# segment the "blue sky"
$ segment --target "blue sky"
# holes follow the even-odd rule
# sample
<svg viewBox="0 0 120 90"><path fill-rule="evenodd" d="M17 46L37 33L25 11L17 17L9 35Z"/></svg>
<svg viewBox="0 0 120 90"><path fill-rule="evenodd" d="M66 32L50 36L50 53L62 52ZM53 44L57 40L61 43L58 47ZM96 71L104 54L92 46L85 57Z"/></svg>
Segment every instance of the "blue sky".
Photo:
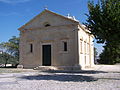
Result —
<svg viewBox="0 0 120 90"><path fill-rule="evenodd" d="M0 42L4 42L8 40L13 36L19 36L19 31L17 29L21 26L27 22L35 16L39 14L40 12L44 10L44 7L48 6L48 9L60 14L65 15L69 14L75 16L81 23L86 21L87 16L86 18L85 13L88 13L87 4L88 0L0 0ZM101 52L102 49L101 45L95 44L96 45L94 46L98 48L98 52ZM93 1L97 2L97 0L95 0Z"/></svg>

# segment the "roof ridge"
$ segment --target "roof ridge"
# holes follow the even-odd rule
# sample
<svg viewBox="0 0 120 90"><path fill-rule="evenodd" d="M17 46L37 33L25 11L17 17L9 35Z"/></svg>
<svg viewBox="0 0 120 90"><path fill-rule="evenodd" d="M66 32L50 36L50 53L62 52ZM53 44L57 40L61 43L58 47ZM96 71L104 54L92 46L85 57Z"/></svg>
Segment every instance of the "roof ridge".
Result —
<svg viewBox="0 0 120 90"><path fill-rule="evenodd" d="M77 22L80 22L77 20L75 20L67 17L63 15L59 14L47 9L44 10L55 14L63 17L70 20Z"/></svg>

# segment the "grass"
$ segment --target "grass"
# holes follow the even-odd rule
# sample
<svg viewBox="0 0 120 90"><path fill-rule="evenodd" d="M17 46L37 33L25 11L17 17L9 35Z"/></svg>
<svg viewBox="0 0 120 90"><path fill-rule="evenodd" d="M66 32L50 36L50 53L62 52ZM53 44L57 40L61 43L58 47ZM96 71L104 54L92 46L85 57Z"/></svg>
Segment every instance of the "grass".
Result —
<svg viewBox="0 0 120 90"><path fill-rule="evenodd" d="M10 68L12 67L9 67L5 68L0 68L0 74L5 73L15 73L28 72L32 72L30 71L34 72L34 70L30 69L24 69L12 68L14 67Z"/></svg>
<svg viewBox="0 0 120 90"><path fill-rule="evenodd" d="M0 73L19 73L23 71L21 70L20 70L16 68L17 69L13 68L0 68Z"/></svg>

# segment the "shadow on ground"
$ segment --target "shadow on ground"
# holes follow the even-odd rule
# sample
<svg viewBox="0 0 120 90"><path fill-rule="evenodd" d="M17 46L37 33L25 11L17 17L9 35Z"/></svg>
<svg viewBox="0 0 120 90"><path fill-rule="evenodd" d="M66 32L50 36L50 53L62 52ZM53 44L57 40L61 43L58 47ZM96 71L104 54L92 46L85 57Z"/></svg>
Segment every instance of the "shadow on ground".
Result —
<svg viewBox="0 0 120 90"><path fill-rule="evenodd" d="M22 79L33 80L51 80L65 82L85 82L83 81L90 82L96 81L99 80L91 76L75 75L74 75L66 74L68 75L63 74L59 75L60 74L54 74L52 75L41 75L31 76L27 76L21 77Z"/></svg>
<svg viewBox="0 0 120 90"><path fill-rule="evenodd" d="M107 73L109 72L101 71L89 70L83 70L77 71L73 71L61 70L46 70L41 72L54 73L71 73L76 74L74 73L79 74L94 74L103 73Z"/></svg>
<svg viewBox="0 0 120 90"><path fill-rule="evenodd" d="M40 71L45 73L45 75L41 74L37 75L25 76L19 78L30 80L51 80L55 81L68 82L92 82L100 80L99 79L114 80L120 80L119 76L117 77L103 77L103 76L96 78L96 77L85 75L88 74L93 74L104 73L108 73L109 75L109 72L97 71L95 71L91 70L93 71L90 70L86 71L88 70L83 71L85 70L81 71L60 71L56 70L58 71L52 70L54 71L49 70L45 71Z"/></svg>
<svg viewBox="0 0 120 90"><path fill-rule="evenodd" d="M120 78L110 78L112 77L108 78L102 77L103 78L99 78L97 79L109 80L120 80Z"/></svg>
<svg viewBox="0 0 120 90"><path fill-rule="evenodd" d="M41 71L39 72L47 73L47 76L46 74L44 75L39 75L41 74L37 75L27 76L21 77L22 79L33 80L51 80L65 82L85 82L83 81L90 82L97 81L98 79L91 76L81 75L77 75L80 74L92 74L105 73L109 73L107 72L101 71L87 70L73 71L58 70L47 70L45 71Z"/></svg>

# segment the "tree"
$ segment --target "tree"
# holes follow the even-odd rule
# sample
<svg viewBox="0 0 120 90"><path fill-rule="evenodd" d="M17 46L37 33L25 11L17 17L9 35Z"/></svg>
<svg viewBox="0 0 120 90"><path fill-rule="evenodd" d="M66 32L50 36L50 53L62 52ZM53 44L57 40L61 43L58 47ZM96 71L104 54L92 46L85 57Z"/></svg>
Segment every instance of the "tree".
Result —
<svg viewBox="0 0 120 90"><path fill-rule="evenodd" d="M0 64L4 64L6 68L6 64L9 64L7 63L11 64L9 62L11 59L11 55L8 54L8 53L2 52L4 53L0 54Z"/></svg>
<svg viewBox="0 0 120 90"><path fill-rule="evenodd" d="M108 47L107 45L105 46L104 47L103 53L102 53L99 55L100 59L98 62L102 64L111 64L120 63L120 46L116 49L113 47L111 52L110 49L112 47ZM111 55L111 53L112 53L112 54ZM112 59L114 60L111 60Z"/></svg>
<svg viewBox="0 0 120 90"><path fill-rule="evenodd" d="M98 60L97 55L98 55L97 48L94 47L94 61L96 65L97 63L97 58Z"/></svg>
<svg viewBox="0 0 120 90"><path fill-rule="evenodd" d="M120 62L120 38L119 40L120 34L120 0L98 0L100 1L96 4L94 4L93 0L91 3L89 0L88 4L89 14L90 15L86 14L88 18L86 21L88 21L85 24L90 30L93 35L94 35L97 40L97 43L105 43L104 50L102 54L101 60L103 57L103 56L107 58L106 61L107 64L114 64L118 62ZM109 59L108 57L109 55Z"/></svg>
<svg viewBox="0 0 120 90"><path fill-rule="evenodd" d="M1 58L2 56L1 61L5 63L5 65L8 63L13 64L17 64L19 59L19 37L14 36L10 39L9 40L8 42L4 42L0 44L0 48L3 49L4 52L1 56L0 54Z"/></svg>

